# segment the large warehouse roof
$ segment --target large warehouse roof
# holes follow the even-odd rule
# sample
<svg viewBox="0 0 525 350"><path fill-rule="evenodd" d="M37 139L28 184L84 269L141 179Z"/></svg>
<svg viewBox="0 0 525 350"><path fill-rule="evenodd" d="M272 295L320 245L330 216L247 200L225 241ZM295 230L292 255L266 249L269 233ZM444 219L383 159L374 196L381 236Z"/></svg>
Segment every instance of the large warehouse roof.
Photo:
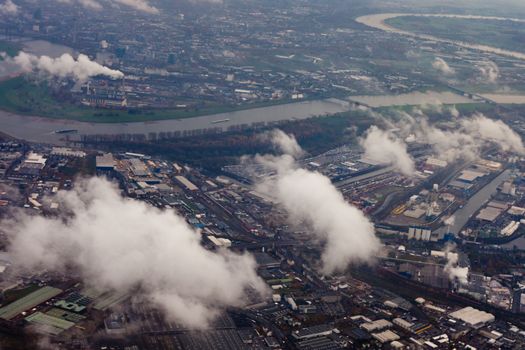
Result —
<svg viewBox="0 0 525 350"><path fill-rule="evenodd" d="M462 174L458 177L458 181L459 180L467 182L472 182L481 177L485 176L487 174L486 173L470 170L466 170L461 173Z"/></svg>
<svg viewBox="0 0 525 350"><path fill-rule="evenodd" d="M54 335L56 335L74 326L74 323L66 320L45 314L40 312L37 312L25 318L27 321L36 325L39 326L41 331Z"/></svg>
<svg viewBox="0 0 525 350"><path fill-rule="evenodd" d="M9 320L15 317L21 313L30 309L62 293L62 289L46 286L27 295L4 307L0 308L0 318L7 320Z"/></svg>
<svg viewBox="0 0 525 350"><path fill-rule="evenodd" d="M104 154L96 157L96 167L99 169L113 169L115 166L115 161L112 154L110 153L106 153Z"/></svg>
<svg viewBox="0 0 525 350"><path fill-rule="evenodd" d="M496 220L502 212L502 210L497 208L492 207L488 207L483 209L482 209L476 217L479 220L487 221L492 222Z"/></svg>
<svg viewBox="0 0 525 350"><path fill-rule="evenodd" d="M494 321L495 319L494 315L471 307L466 307L451 313L450 314L451 317L460 320L473 327L480 327L486 324Z"/></svg>
<svg viewBox="0 0 525 350"><path fill-rule="evenodd" d="M194 191L198 190L198 187L195 185L185 177L183 176L176 176L175 178L190 191Z"/></svg>

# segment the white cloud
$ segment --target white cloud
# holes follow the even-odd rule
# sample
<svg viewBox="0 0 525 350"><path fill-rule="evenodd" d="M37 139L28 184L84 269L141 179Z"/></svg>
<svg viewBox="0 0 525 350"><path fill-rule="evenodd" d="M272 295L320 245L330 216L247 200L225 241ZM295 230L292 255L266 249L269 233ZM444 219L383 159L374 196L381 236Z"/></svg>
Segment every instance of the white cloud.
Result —
<svg viewBox="0 0 525 350"><path fill-rule="evenodd" d="M381 130L377 126L373 126L366 132L365 137L360 139L360 145L364 148L365 152L364 156L382 164L391 164L400 172L408 176L414 175L415 169L413 160L407 152L407 146L404 141L397 138L394 134Z"/></svg>
<svg viewBox="0 0 525 350"><path fill-rule="evenodd" d="M159 9L152 5L146 0L102 0L110 5L117 5L117 4L126 6L141 12L152 14L159 14ZM95 10L100 10L104 7L99 0L55 0L61 3L72 4L78 4L85 8Z"/></svg>
<svg viewBox="0 0 525 350"><path fill-rule="evenodd" d="M96 10L101 10L103 7L98 1L94 0L54 0L60 3L69 4L77 3L81 5L83 7L87 9Z"/></svg>
<svg viewBox="0 0 525 350"><path fill-rule="evenodd" d="M499 77L500 71L499 72L499 67L494 62L490 61L485 61L478 66L478 68L481 74L483 79L490 83L496 83Z"/></svg>
<svg viewBox="0 0 525 350"><path fill-rule="evenodd" d="M441 159L451 162L461 159L474 159L478 157L481 145L480 140L476 140L474 136L461 130L444 130L429 124L426 120L422 119L418 121L417 130L418 139L423 142L430 144L433 148L435 154Z"/></svg>
<svg viewBox="0 0 525 350"><path fill-rule="evenodd" d="M54 0L61 3L74 4L79 4L85 8L95 10L99 10L103 9L103 3L111 7L119 7L119 5L123 5L132 9L136 10L140 12L151 14L159 14L160 12L159 8L151 4L150 0ZM186 0L192 3L202 3L217 4L221 4L224 2L221 0Z"/></svg>
<svg viewBox="0 0 525 350"><path fill-rule="evenodd" d="M37 56L20 51L16 57L7 59L11 62L16 64L24 71L28 73L34 71L44 74L61 78L71 78L82 81L94 76L101 75L116 79L124 77L124 74L120 71L111 69L96 62L90 60L88 56L80 54L77 59L67 53L57 58L52 58L48 56Z"/></svg>
<svg viewBox="0 0 525 350"><path fill-rule="evenodd" d="M114 2L125 5L140 11L147 13L154 14L158 14L159 10L155 7L149 4L149 2L145 0L113 0Z"/></svg>
<svg viewBox="0 0 525 350"><path fill-rule="evenodd" d="M443 59L438 57L436 57L432 64L432 67L442 73L446 75L451 75L455 74L455 70L449 66L447 62Z"/></svg>
<svg viewBox="0 0 525 350"><path fill-rule="evenodd" d="M512 151L522 155L525 154L525 149L521 137L506 124L503 121L490 119L481 114L475 114L472 118L463 120L461 124L467 133L477 136L483 140L494 142L504 151Z"/></svg>
<svg viewBox="0 0 525 350"><path fill-rule="evenodd" d="M2 3L0 3L0 14L5 15L14 15L18 13L19 9L19 7L11 0L7 0Z"/></svg>
<svg viewBox="0 0 525 350"><path fill-rule="evenodd" d="M511 151L523 155L525 151L521 137L507 125L503 121L491 119L479 113L470 117L456 120L456 128L442 128L429 122L422 110L416 109L413 116L403 112L398 112L402 118L396 122L385 120L391 127L399 128L402 136L414 135L417 141L431 145L436 156L449 162L456 161L460 159L473 160L479 157L482 148L489 143L494 144L504 151Z"/></svg>
<svg viewBox="0 0 525 350"><path fill-rule="evenodd" d="M63 208L69 212L58 218L21 213L10 222L3 222L2 226L10 240L8 251L15 266L35 272L45 270L64 272L65 266L75 269L83 278L87 284L101 288L138 293L164 309L169 317L193 327L202 327L226 306L240 306L246 302L246 292L248 288L256 290L262 295L266 292L265 283L256 275L256 263L250 255L238 255L226 250L212 252L202 248L200 234L188 226L184 219L171 211L156 209L142 202L121 197L117 189L106 180L94 178L76 184L74 191L60 192L56 198Z"/></svg>
<svg viewBox="0 0 525 350"><path fill-rule="evenodd" d="M290 155L295 158L302 156L304 152L293 135L289 135L285 133L279 129L275 129L270 132L263 135L262 137L271 141L273 145L277 147L280 152Z"/></svg>
<svg viewBox="0 0 525 350"><path fill-rule="evenodd" d="M322 273L329 274L345 270L351 262L360 262L369 261L378 252L380 244L374 233L373 225L360 210L345 201L341 193L337 190L326 176L297 167L293 155L285 154L277 157L269 156L257 156L256 161L275 170L277 174L257 185L259 190L274 197L287 213L291 222L306 225L311 236L322 244ZM283 150L289 150L293 154L297 154L297 147L292 145L296 144L294 137L278 132L274 132L274 142Z"/></svg>
<svg viewBox="0 0 525 350"><path fill-rule="evenodd" d="M457 252L452 252L455 246L451 245L447 245L444 250L447 261L446 266L445 264L444 271L448 274L450 281L458 281L462 285L467 285L468 283L469 267L459 267L458 262L459 256Z"/></svg>

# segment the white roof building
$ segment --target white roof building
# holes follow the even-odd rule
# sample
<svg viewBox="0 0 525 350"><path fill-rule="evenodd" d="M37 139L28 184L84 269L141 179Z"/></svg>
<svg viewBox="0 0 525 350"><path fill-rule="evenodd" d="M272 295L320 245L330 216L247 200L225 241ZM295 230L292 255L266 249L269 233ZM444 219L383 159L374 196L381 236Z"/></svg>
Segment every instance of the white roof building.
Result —
<svg viewBox="0 0 525 350"><path fill-rule="evenodd" d="M489 313L470 307L465 307L449 314L450 317L457 319L465 323L474 328L479 328L487 324L495 321L495 316Z"/></svg>
<svg viewBox="0 0 525 350"><path fill-rule="evenodd" d="M44 166L46 162L46 160L43 155L38 154L33 152L29 152L27 155L25 161L24 159L24 163L29 164L38 164Z"/></svg>
<svg viewBox="0 0 525 350"><path fill-rule="evenodd" d="M372 334L373 337L380 342L383 343L391 342L400 339L400 338L397 334L390 330L385 330L387 331Z"/></svg>
<svg viewBox="0 0 525 350"><path fill-rule="evenodd" d="M185 177L183 176L175 176L176 180L183 185L184 185L185 188L190 191L194 191L198 190L198 187L195 185Z"/></svg>

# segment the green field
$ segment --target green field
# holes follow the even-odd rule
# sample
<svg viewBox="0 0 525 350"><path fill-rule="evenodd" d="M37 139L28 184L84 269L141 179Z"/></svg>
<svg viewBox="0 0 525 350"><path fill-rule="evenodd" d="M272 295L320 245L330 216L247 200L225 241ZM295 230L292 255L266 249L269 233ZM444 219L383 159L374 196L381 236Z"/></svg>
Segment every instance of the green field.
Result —
<svg viewBox="0 0 525 350"><path fill-rule="evenodd" d="M420 34L426 34L441 38L467 42L474 44L481 44L514 51L525 52L525 23L493 20L467 19L436 17L426 17L404 16L386 20L386 23L396 28Z"/></svg>
<svg viewBox="0 0 525 350"><path fill-rule="evenodd" d="M50 118L75 120L86 122L110 123L139 122L172 119L178 119L229 112L286 103L291 102L286 100L273 101L239 106L223 106L210 104L203 108L197 108L189 110L173 109L114 110L79 106L73 102L69 101L67 96L59 99L52 94L46 83L31 83L23 77L18 77L0 82L0 109L19 114L28 115L33 115Z"/></svg>

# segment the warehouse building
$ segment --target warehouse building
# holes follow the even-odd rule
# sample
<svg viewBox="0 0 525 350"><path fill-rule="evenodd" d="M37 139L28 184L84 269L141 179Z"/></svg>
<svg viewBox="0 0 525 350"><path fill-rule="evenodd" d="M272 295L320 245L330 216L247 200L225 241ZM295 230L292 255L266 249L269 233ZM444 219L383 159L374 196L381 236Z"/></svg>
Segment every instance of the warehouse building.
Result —
<svg viewBox="0 0 525 350"><path fill-rule="evenodd" d="M75 325L73 322L39 312L37 312L25 318L28 322L35 325L39 331L52 335L57 335Z"/></svg>
<svg viewBox="0 0 525 350"><path fill-rule="evenodd" d="M489 323L495 322L495 316L489 313L470 307L466 307L449 314L449 316L453 318L461 321L472 327L477 329L482 327Z"/></svg>
<svg viewBox="0 0 525 350"><path fill-rule="evenodd" d="M188 190L191 191L197 191L198 189L199 188L185 177L183 176L175 176L175 179Z"/></svg>
<svg viewBox="0 0 525 350"><path fill-rule="evenodd" d="M379 341L382 344L394 341L401 339L400 338L396 333L390 330L388 330L381 332L372 334L372 337Z"/></svg>
<svg viewBox="0 0 525 350"><path fill-rule="evenodd" d="M478 179L488 174L482 172L470 170L464 170L458 178L458 180L467 183L472 183L476 181Z"/></svg>
<svg viewBox="0 0 525 350"><path fill-rule="evenodd" d="M112 154L110 153L105 153L105 154L98 156L96 156L96 170L99 171L112 171L116 168L115 167L116 164Z"/></svg>
<svg viewBox="0 0 525 350"><path fill-rule="evenodd" d="M379 319L381 320L378 320L361 324L360 327L368 332L379 331L388 328L392 327L392 323L387 320L383 319Z"/></svg>
<svg viewBox="0 0 525 350"><path fill-rule="evenodd" d="M293 333L293 337L298 340L304 340L329 335L333 333L334 329L331 325L325 324L315 326L303 328Z"/></svg>
<svg viewBox="0 0 525 350"><path fill-rule="evenodd" d="M49 286L45 286L5 306L0 309L0 318L6 320L10 320L14 318L22 313L35 307L45 302L62 293L62 289L54 288Z"/></svg>

